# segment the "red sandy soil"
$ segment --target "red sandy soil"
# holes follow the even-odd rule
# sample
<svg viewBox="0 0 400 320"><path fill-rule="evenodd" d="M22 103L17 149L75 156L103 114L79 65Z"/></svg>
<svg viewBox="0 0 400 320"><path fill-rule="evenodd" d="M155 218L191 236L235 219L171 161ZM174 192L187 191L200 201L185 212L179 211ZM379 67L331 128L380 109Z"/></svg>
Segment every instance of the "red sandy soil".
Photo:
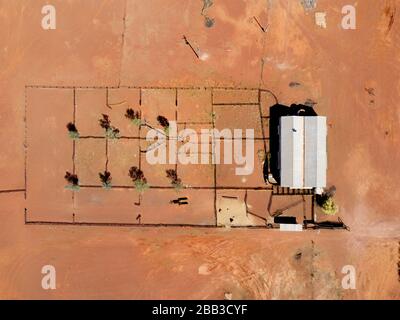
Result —
<svg viewBox="0 0 400 320"><path fill-rule="evenodd" d="M1 195L4 210L0 213L3 224L0 271L2 275L1 290L2 298L25 298L58 299L78 298L173 299L222 299L225 292L231 292L234 299L276 299L280 298L307 299L347 299L384 298L399 299L396 264L398 243L392 240L358 237L346 232L309 232L290 235L276 231L225 229L92 227L44 226L23 226L21 194ZM46 291L40 287L42 264L53 264L57 270L57 290ZM357 270L357 290L341 290L342 267L348 264L354 265ZM301 252L301 259L295 258Z"/></svg>
<svg viewBox="0 0 400 320"><path fill-rule="evenodd" d="M327 29L322 29L314 24L314 12L305 12L299 1L216 1L205 13L216 21L212 28L205 27L201 1L123 0L52 1L57 9L57 30L45 31L40 27L42 1L0 0L2 50L0 54L0 117L3 127L0 138L3 151L0 155L0 191L25 189L24 115L25 95L41 108L26 111L43 113L44 123L30 124L27 142L30 150L45 150L48 144L52 146L51 152L29 153L27 169L31 178L26 181L29 191L25 202L23 192L1 193L0 266L0 298L54 298L84 298L181 298L220 299L229 291L235 299L276 299L280 298L347 299L385 298L400 299L398 272L400 222L398 182L400 175L397 165L400 159L398 102L400 90L399 71L400 26L395 13L400 5L398 0L365 0L357 4L357 30L341 30L341 9L346 0L319 0L317 10L327 12ZM26 85L77 86L91 87L102 86L226 86L271 89L281 104L302 103L308 99L315 101L317 113L328 117L328 183L337 187L336 200L340 207L340 215L352 231L330 231L294 233L248 229L88 227L33 225L24 225L24 208L29 204L34 220L72 221L71 211L76 209L76 220L88 220L94 207L100 208L105 198L100 188L97 200L83 190L73 202L71 191L58 188L40 189L43 182L49 187L60 184L66 170L71 170L72 145L65 132L66 119L72 119L73 90L24 89ZM147 108L148 117L154 117L162 104L167 117L174 117L175 91L168 89L161 96L142 94L143 108L148 103L156 109ZM41 288L41 267L47 264L55 265L57 272L57 290L46 291ZM344 290L340 287L342 266L355 265L357 272L357 290ZM126 207L139 200L126 191L115 204L117 217L131 219ZM89 110L93 98L76 90L77 118L88 131L94 122L86 117L79 120L79 114L87 101ZM200 205L197 217L206 221L212 210ZM198 59L182 39L184 34L204 59ZM164 168L149 174L148 178L158 182L166 172ZM157 211L148 209L150 221L161 214L162 201L160 197ZM58 163L57 170L43 179L48 163ZM109 92L109 103L119 103L118 92ZM254 21L253 16L269 29L264 34ZM270 95L262 96L266 107L274 102ZM128 104L137 104L137 93L132 92ZM206 105L199 111L205 119L210 106ZM61 132L56 136L48 135L49 129ZM41 105L43 91L47 95L46 104ZM262 115L268 115L268 109L262 104ZM104 212L94 217L103 222ZM198 202L209 196L199 193ZM110 120L123 121L112 114ZM288 86L292 82L299 82L299 86Z"/></svg>
<svg viewBox="0 0 400 320"><path fill-rule="evenodd" d="M187 122L194 123L192 122L210 123L212 119L212 104L211 89L205 89L199 90L179 90L177 98L179 105L178 122Z"/></svg>
<svg viewBox="0 0 400 320"><path fill-rule="evenodd" d="M28 89L27 95L30 105L27 115L27 119L42 119L42 121L30 121L26 143L34 150L44 150L40 152L28 152L26 160L26 190L31 190L26 195L26 205L29 209L30 219L41 221L72 221L72 192L63 188L65 184L64 176L67 171L72 172L72 160L73 146L66 132L66 119L72 119L73 111L70 106L73 100L73 90ZM42 98L46 98L46 104L42 103ZM83 150L90 151L84 146ZM78 153L82 149L77 147ZM83 142L88 141L79 141L79 145ZM90 148L95 147L91 143Z"/></svg>

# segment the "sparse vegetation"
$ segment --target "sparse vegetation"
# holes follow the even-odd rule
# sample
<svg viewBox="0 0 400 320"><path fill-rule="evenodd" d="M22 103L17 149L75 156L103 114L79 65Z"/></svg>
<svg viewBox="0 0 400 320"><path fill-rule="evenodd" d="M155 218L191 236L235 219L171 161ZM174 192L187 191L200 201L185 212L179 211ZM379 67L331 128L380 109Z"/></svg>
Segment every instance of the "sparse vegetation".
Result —
<svg viewBox="0 0 400 320"><path fill-rule="evenodd" d="M210 115L211 121L214 122L217 118L216 113L215 112L211 112Z"/></svg>
<svg viewBox="0 0 400 320"><path fill-rule="evenodd" d="M112 181L111 174L109 171L99 172L99 177L101 181L103 188L108 189L110 189L112 187L111 182Z"/></svg>
<svg viewBox="0 0 400 320"><path fill-rule="evenodd" d="M131 121L134 125L139 126L142 124L141 115L140 117L140 112L138 111L133 110L132 108L129 108L126 110L125 117Z"/></svg>
<svg viewBox="0 0 400 320"><path fill-rule="evenodd" d="M324 213L328 215L335 215L338 211L338 207L334 201L333 196L331 192L327 192L325 193L317 196L316 201L317 203L321 208Z"/></svg>
<svg viewBox="0 0 400 320"><path fill-rule="evenodd" d="M262 163L267 159L267 155L264 149L259 149L257 152L258 159L260 163Z"/></svg>
<svg viewBox="0 0 400 320"><path fill-rule="evenodd" d="M161 127L163 127L164 131L168 136L169 133L169 123L168 119L163 116L158 115L157 120Z"/></svg>
<svg viewBox="0 0 400 320"><path fill-rule="evenodd" d="M321 207L324 213L330 215L335 215L338 211L338 207L334 201L333 198L329 197L324 202Z"/></svg>
<svg viewBox="0 0 400 320"><path fill-rule="evenodd" d="M79 180L77 175L75 174L71 174L71 173L67 171L64 177L65 179L68 183L66 187L64 188L70 189L75 191L79 190Z"/></svg>
<svg viewBox="0 0 400 320"><path fill-rule="evenodd" d="M167 169L169 170L166 170L166 175L169 180L170 178L171 184L175 189L176 191L180 191L183 187L183 186L182 182L180 178L178 178L176 170L171 169Z"/></svg>
<svg viewBox="0 0 400 320"><path fill-rule="evenodd" d="M115 127L111 125L111 121L108 115L104 114L102 114L102 118L99 119L99 124L105 131L105 137L108 139L118 139L120 131Z"/></svg>
<svg viewBox="0 0 400 320"><path fill-rule="evenodd" d="M110 128L111 126L111 122L109 116L105 114L102 114L102 118L99 119L99 123L102 128L106 130Z"/></svg>
<svg viewBox="0 0 400 320"><path fill-rule="evenodd" d="M136 190L141 193L148 189L149 187L149 185L147 183L147 179L145 178L143 173L142 170L141 170L135 166L134 166L129 169L129 175L133 182Z"/></svg>
<svg viewBox="0 0 400 320"><path fill-rule="evenodd" d="M69 122L66 127L67 127L69 136L72 139L79 139L79 133L74 123L70 122Z"/></svg>
<svg viewBox="0 0 400 320"><path fill-rule="evenodd" d="M120 133L119 129L115 128L112 128L106 131L106 138L111 139L118 139L120 137L119 133Z"/></svg>

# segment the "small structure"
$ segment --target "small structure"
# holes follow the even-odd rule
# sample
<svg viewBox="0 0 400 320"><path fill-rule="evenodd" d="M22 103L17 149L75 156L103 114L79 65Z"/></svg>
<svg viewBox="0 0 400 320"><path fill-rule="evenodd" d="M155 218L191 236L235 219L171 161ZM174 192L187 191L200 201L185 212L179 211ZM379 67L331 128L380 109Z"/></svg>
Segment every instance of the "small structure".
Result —
<svg viewBox="0 0 400 320"><path fill-rule="evenodd" d="M301 224L280 224L280 231L300 232L303 231L303 225Z"/></svg>
<svg viewBox="0 0 400 320"><path fill-rule="evenodd" d="M280 118L279 132L280 140L279 166L280 168L280 185L283 187L288 187L292 189L310 189L315 188L315 193L321 193L326 186L327 157L326 148L327 127L326 126L326 117L318 116L284 116Z"/></svg>

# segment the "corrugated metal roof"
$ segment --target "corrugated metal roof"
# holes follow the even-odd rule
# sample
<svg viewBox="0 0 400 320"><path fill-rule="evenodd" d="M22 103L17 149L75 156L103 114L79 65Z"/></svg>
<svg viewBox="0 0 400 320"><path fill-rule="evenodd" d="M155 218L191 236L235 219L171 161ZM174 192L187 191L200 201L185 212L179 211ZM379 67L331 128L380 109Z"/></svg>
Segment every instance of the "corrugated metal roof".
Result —
<svg viewBox="0 0 400 320"><path fill-rule="evenodd" d="M324 188L326 184L327 156L326 153L326 137L327 133L326 124L326 117L316 116L308 116L304 117L298 116L286 116L280 118L280 164L281 186L293 188Z"/></svg>

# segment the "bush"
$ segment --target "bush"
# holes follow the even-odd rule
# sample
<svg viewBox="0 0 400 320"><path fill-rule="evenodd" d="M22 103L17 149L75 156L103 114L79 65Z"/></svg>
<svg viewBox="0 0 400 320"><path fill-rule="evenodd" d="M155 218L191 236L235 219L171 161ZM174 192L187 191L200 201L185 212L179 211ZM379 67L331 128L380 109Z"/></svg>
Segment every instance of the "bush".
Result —
<svg viewBox="0 0 400 320"><path fill-rule="evenodd" d="M78 138L80 137L78 132L74 132L70 131L69 133L69 137L74 140L76 139L80 139Z"/></svg>
<svg viewBox="0 0 400 320"><path fill-rule="evenodd" d="M128 118L134 125L139 126L142 124L141 118L139 112L132 109L133 108L129 108L126 110L125 117Z"/></svg>
<svg viewBox="0 0 400 320"><path fill-rule="evenodd" d="M160 114L157 118L157 120L161 127L163 127L164 131L168 136L169 132L169 121L164 116L160 116Z"/></svg>
<svg viewBox="0 0 400 320"><path fill-rule="evenodd" d="M65 189L68 189L72 191L78 191L80 190L80 186L78 185L69 185L71 184L67 185L66 184Z"/></svg>
<svg viewBox="0 0 400 320"><path fill-rule="evenodd" d="M105 189L110 189L111 187L111 182L112 178L111 177L111 173L108 171L104 171L104 173L100 172L99 175L100 181L101 179L102 184Z"/></svg>
<svg viewBox="0 0 400 320"><path fill-rule="evenodd" d="M120 133L119 129L118 129L114 127L111 127L107 129L105 135L107 139L119 139L120 137Z"/></svg>
<svg viewBox="0 0 400 320"><path fill-rule="evenodd" d="M136 190L141 193L148 189L149 187L149 185L147 183L147 179L145 178L143 173L142 170L141 170L135 166L129 169L129 175L133 182Z"/></svg>
<svg viewBox="0 0 400 320"><path fill-rule="evenodd" d="M111 126L111 122L109 116L105 114L102 114L102 118L99 119L99 124L103 129L108 130Z"/></svg>
<svg viewBox="0 0 400 320"><path fill-rule="evenodd" d="M99 119L99 124L105 131L105 137L108 139L117 139L121 136L119 136L120 130L115 127L111 125L111 121L108 115L104 114L102 114L102 118Z"/></svg>
<svg viewBox="0 0 400 320"><path fill-rule="evenodd" d="M79 180L77 175L75 174L71 174L71 173L67 171L64 177L68 183L68 184L65 188L73 190L79 190Z"/></svg>
<svg viewBox="0 0 400 320"><path fill-rule="evenodd" d="M338 211L338 207L335 203L332 197L329 197L323 204L321 207L323 212L326 214L331 215L335 215Z"/></svg>
<svg viewBox="0 0 400 320"><path fill-rule="evenodd" d="M69 122L66 127L67 127L69 136L72 139L78 139L79 137L79 133L74 123L70 122Z"/></svg>
<svg viewBox="0 0 400 320"><path fill-rule="evenodd" d="M147 185L147 180L145 179L143 180L138 180L134 182L135 189L139 192L142 193L148 189L149 187L148 183Z"/></svg>
<svg viewBox="0 0 400 320"><path fill-rule="evenodd" d="M180 191L183 187L183 186L182 182L180 178L178 178L176 170L171 169L167 169L169 170L166 170L166 176L171 180L171 184L174 188L176 191Z"/></svg>
<svg viewBox="0 0 400 320"><path fill-rule="evenodd" d="M324 213L328 215L335 215L338 211L338 207L334 201L332 196L329 194L325 193L325 194L318 196L317 195L316 201L317 203L321 208Z"/></svg>
<svg viewBox="0 0 400 320"><path fill-rule="evenodd" d="M142 171L143 170L141 170L135 166L129 169L129 175L133 182L144 179L144 175Z"/></svg>

